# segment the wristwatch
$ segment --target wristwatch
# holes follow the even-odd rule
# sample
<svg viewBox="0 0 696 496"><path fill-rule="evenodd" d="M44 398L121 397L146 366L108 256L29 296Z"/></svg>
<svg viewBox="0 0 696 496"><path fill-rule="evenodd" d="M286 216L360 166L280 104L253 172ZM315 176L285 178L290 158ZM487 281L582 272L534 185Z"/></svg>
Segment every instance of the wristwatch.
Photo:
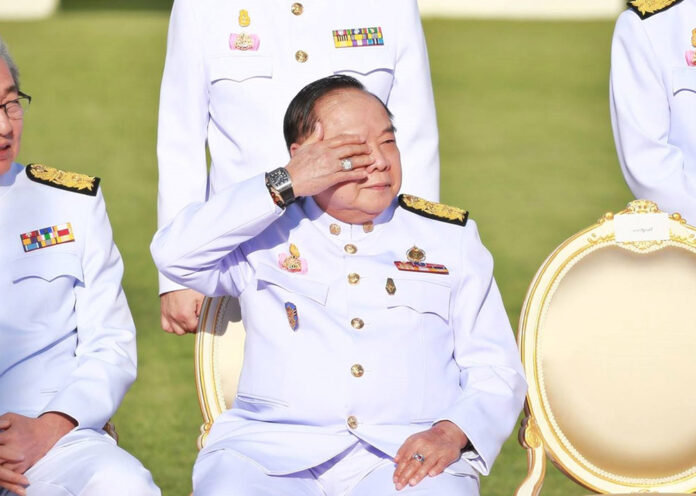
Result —
<svg viewBox="0 0 696 496"><path fill-rule="evenodd" d="M266 181L266 185L274 201L279 207L283 208L295 201L295 197L290 176L286 169L283 166L278 168L265 174Z"/></svg>

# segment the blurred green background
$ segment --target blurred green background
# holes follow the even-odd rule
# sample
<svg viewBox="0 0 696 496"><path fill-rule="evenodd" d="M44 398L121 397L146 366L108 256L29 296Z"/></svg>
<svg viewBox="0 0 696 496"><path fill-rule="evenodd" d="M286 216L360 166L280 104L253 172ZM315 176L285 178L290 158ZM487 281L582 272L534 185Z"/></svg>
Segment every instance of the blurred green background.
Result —
<svg viewBox="0 0 696 496"><path fill-rule="evenodd" d="M545 257L567 237L598 219L605 211L620 211L632 197L623 182L615 155L608 113L608 71L612 22L532 22L425 19L424 24L429 50L441 137L442 201L469 209L496 261L496 274L512 323L516 326L527 286ZM50 20L26 22L0 22L0 31L21 69L23 90L35 97L25 123L21 163L38 162L100 176L112 223L126 266L124 285L138 329L139 379L127 396L115 419L123 446L147 464L165 495L188 495L200 419L193 373L193 336L175 337L160 331L156 275L147 247L156 228L156 126L159 84L163 66L170 0L64 0L62 9ZM526 458L513 433L490 476L482 481L482 495L511 495L526 473ZM572 496L586 493L550 466L542 495Z"/></svg>

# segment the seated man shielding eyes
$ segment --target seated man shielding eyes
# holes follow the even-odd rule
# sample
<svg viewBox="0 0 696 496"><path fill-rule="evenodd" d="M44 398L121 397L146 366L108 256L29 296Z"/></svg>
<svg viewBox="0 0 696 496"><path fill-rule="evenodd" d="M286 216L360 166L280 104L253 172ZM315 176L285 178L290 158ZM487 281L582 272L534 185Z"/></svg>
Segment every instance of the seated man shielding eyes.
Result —
<svg viewBox="0 0 696 496"><path fill-rule="evenodd" d="M521 408L526 388L514 339L492 272L493 262L465 211L399 193L401 178L400 157L389 110L352 77L331 76L307 85L292 101L285 115L284 131L291 158L286 166L235 185L206 202L189 206L155 236L151 247L158 269L173 280L208 295L238 295L247 334L243 369L234 406L217 419L193 469L195 496L232 494L239 495L328 495L376 496L392 494L478 495L478 474L488 473Z"/></svg>

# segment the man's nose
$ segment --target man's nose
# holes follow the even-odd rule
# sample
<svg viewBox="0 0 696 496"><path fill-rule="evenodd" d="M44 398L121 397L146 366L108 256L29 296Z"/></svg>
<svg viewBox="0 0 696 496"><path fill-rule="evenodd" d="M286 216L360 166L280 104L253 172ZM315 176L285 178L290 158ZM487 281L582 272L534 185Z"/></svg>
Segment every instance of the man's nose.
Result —
<svg viewBox="0 0 696 496"><path fill-rule="evenodd" d="M0 135L8 137L7 136L11 135L13 129L8 115L5 109L0 109Z"/></svg>
<svg viewBox="0 0 696 496"><path fill-rule="evenodd" d="M368 172L383 171L387 170L390 166L389 160L387 158L384 153L383 154L378 145L372 149L371 156L374 160L374 163L367 167Z"/></svg>

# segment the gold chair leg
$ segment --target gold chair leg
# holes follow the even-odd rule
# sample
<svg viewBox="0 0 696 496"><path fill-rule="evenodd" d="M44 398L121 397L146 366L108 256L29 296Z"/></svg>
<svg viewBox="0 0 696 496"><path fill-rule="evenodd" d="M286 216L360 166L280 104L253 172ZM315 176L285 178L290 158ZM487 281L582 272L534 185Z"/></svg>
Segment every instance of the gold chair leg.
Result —
<svg viewBox="0 0 696 496"><path fill-rule="evenodd" d="M538 496L542 488L546 467L546 460L542 440L535 419L530 415L522 420L521 426L519 432L518 439L521 445L527 450L528 470L527 475L515 492L515 496Z"/></svg>

